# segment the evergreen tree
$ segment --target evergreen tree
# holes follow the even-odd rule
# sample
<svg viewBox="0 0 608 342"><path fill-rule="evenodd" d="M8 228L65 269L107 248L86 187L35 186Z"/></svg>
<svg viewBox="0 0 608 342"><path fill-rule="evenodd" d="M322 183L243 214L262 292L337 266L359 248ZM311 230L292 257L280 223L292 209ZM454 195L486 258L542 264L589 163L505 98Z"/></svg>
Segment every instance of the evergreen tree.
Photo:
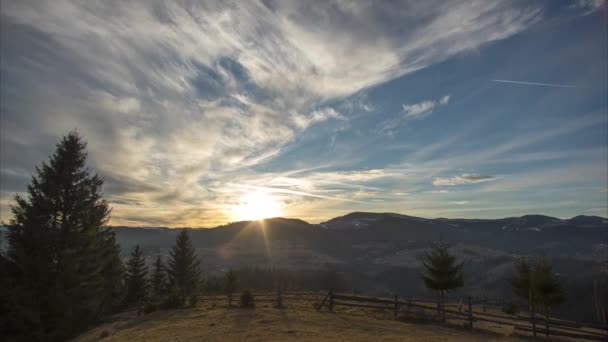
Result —
<svg viewBox="0 0 608 342"><path fill-rule="evenodd" d="M104 264L103 268L104 280L104 290L102 295L102 299L97 316L99 318L116 311L122 303L125 295L125 284L124 279L125 269L120 255L121 251L116 239L115 234L111 229L107 228L104 232L107 236L102 259Z"/></svg>
<svg viewBox="0 0 608 342"><path fill-rule="evenodd" d="M17 328L24 338L44 340L64 340L85 328L106 311L104 302L113 296L110 291L120 284L116 279L106 278L106 271L116 254L107 251L117 248L116 243L104 226L109 221L110 209L102 194L103 180L86 167L86 144L76 132L71 132L56 145L56 150L49 160L36 169L27 188L27 197L15 196L15 204L11 207L13 215L9 225L7 259L7 272L12 300L11 315L22 318L22 326ZM121 273L118 266L114 272Z"/></svg>
<svg viewBox="0 0 608 342"><path fill-rule="evenodd" d="M565 291L561 285L558 278L553 271L551 266L545 258L540 258L534 266L533 273L532 282L538 302L542 307L547 318L548 319L550 315L550 309L562 303L566 300L566 295Z"/></svg>
<svg viewBox="0 0 608 342"><path fill-rule="evenodd" d="M232 304L233 294L237 289L237 280L236 273L231 269L227 272L225 276L224 287L224 291L228 298L228 303L230 307Z"/></svg>
<svg viewBox="0 0 608 342"><path fill-rule="evenodd" d="M147 287L146 278L148 272L144 257L139 245L136 245L127 264L126 285L127 283L127 295L125 299L126 304L137 304L140 309L145 299Z"/></svg>
<svg viewBox="0 0 608 342"><path fill-rule="evenodd" d="M182 301L186 298L190 298L197 293L200 277L199 262L191 241L185 228L177 236L175 245L170 252L167 268L167 273L171 290L176 291L178 296L181 297Z"/></svg>
<svg viewBox="0 0 608 342"><path fill-rule="evenodd" d="M432 247L430 254L426 254L426 260L423 264L425 269L421 276L427 288L437 291L439 296L438 306L440 314L442 320L445 320L444 303L445 293L453 289L458 288L463 286L463 263L457 263L456 258L448 253L449 246L440 241Z"/></svg>
<svg viewBox="0 0 608 342"><path fill-rule="evenodd" d="M165 294L166 290L166 277L164 267L161 256L159 255L156 260L154 264L154 268L151 277L151 286L152 294L155 299L159 299Z"/></svg>
<svg viewBox="0 0 608 342"><path fill-rule="evenodd" d="M515 275L512 281L512 289L515 295L526 300L528 302L530 314L534 309L535 304L540 306L548 317L550 313L550 309L564 302L566 298L565 291L561 285L558 278L554 273L551 266L546 259L540 258L531 263L524 259L520 259L515 266Z"/></svg>
<svg viewBox="0 0 608 342"><path fill-rule="evenodd" d="M511 281L511 285L513 293L518 297L522 299L528 303L528 311L530 315L531 315L534 308L534 304L536 301L534 297L534 292L532 289L532 273L531 266L527 259L521 258L516 262L515 267L515 275Z"/></svg>

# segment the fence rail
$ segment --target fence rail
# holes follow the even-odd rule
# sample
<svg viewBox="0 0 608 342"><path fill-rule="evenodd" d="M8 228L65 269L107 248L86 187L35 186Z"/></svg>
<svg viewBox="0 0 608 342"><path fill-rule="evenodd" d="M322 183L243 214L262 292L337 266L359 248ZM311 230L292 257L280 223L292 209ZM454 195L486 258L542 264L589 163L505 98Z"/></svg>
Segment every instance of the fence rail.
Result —
<svg viewBox="0 0 608 342"><path fill-rule="evenodd" d="M499 306L489 306L486 301L480 301L474 302L470 296L466 302L462 300L458 303L450 303L444 304L443 312L447 320L459 320L467 322L470 329L474 328L475 322L483 322L512 327L516 331L531 333L535 336L539 334L572 338L594 341L608 341L608 325L589 322L578 322L546 317L542 315L536 314L532 317L520 315L509 315L486 311L491 310L500 310ZM436 302L408 297L383 298L349 294L344 293L324 292L279 291L275 293L252 293L255 301L264 303L273 302L278 307L282 307L285 300L293 299L321 301L317 306L317 310L327 307L332 312L336 306L351 307L387 311L393 313L394 319L398 319L401 314L412 315L414 309L420 309L432 311L436 311L440 318L439 309ZM208 295L201 298L217 300L226 298L226 295Z"/></svg>
<svg viewBox="0 0 608 342"><path fill-rule="evenodd" d="M608 341L608 330L606 326L601 324L589 324L546 317L536 314L534 318L516 315L505 315L487 312L487 309L497 310L494 308L481 303L483 311L478 310L480 305L479 303L475 309L469 296L467 306L463 303L457 304L445 304L443 311L446 319L452 319L468 321L469 328L473 329L474 322L484 322L511 327L516 330L529 333L534 335L541 334L548 336L557 336L596 341ZM389 311L393 311L395 320L401 314L405 312L409 314L415 308L440 312L435 302L424 300L417 300L410 297L400 298L396 295L393 299L334 293L331 290L317 308L319 310L326 306L330 311L334 311L335 306L355 307ZM458 306L459 310L451 309ZM521 325L526 323L530 325Z"/></svg>

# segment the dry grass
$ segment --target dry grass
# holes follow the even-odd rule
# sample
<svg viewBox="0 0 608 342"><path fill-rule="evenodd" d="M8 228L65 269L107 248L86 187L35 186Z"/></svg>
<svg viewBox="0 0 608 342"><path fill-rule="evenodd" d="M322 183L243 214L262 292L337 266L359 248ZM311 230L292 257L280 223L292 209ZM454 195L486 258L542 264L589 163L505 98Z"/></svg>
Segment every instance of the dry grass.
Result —
<svg viewBox="0 0 608 342"><path fill-rule="evenodd" d="M115 316L113 322L99 326L79 337L76 341L97 341L105 330L108 335L104 341L259 341L280 341L291 340L314 341L509 341L523 341L523 339L490 332L470 331L452 326L444 326L433 323L417 323L392 320L392 314L368 309L338 308L335 313L314 310L314 299L285 299L286 308L280 309L274 308L270 302L258 302L255 309L228 308L224 299L218 298L214 300L207 299L194 308L155 312L138 318L132 313L125 313Z"/></svg>

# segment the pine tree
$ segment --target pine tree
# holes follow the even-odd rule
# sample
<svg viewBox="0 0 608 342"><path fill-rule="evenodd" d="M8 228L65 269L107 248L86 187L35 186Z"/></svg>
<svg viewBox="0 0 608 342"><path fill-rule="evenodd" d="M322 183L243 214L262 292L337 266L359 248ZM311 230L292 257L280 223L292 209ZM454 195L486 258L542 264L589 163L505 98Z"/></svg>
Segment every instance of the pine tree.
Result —
<svg viewBox="0 0 608 342"><path fill-rule="evenodd" d="M103 233L107 236L102 260L104 263L103 269L104 279L104 290L102 295L102 299L97 316L99 318L114 312L119 309L124 299L125 291L125 284L124 280L125 268L120 255L121 252L120 247L116 241L115 232L108 228Z"/></svg>
<svg viewBox="0 0 608 342"><path fill-rule="evenodd" d="M437 291L439 296L438 306L441 320L445 320L444 303L445 293L453 289L458 288L463 286L463 263L457 263L455 257L448 253L449 246L440 241L433 246L430 253L426 255L426 261L423 263L425 270L421 275L426 287Z"/></svg>
<svg viewBox="0 0 608 342"><path fill-rule="evenodd" d="M566 298L566 294L557 277L554 273L551 266L545 258L539 258L531 263L524 259L520 259L515 266L515 275L511 282L513 291L515 295L526 300L528 303L530 315L534 310L535 305L540 305L547 317L550 315L550 309L564 302Z"/></svg>
<svg viewBox="0 0 608 342"><path fill-rule="evenodd" d="M224 283L224 291L228 298L228 303L230 307L232 304L233 294L237 289L237 280L236 273L231 269L226 273Z"/></svg>
<svg viewBox="0 0 608 342"><path fill-rule="evenodd" d="M518 297L522 299L528 303L528 311L531 316L534 304L535 303L534 294L532 290L532 272L530 263L525 258L521 258L516 262L515 267L515 275L511 281L511 285L513 293Z"/></svg>
<svg viewBox="0 0 608 342"><path fill-rule="evenodd" d="M76 132L71 132L56 145L56 150L49 160L36 169L27 188L27 197L15 196L15 204L11 207L13 215L9 225L7 254L9 283L16 285L9 289L13 298L13 315L23 318L20 333L32 339L51 340L64 340L85 328L99 316L104 303L111 295L107 291L115 285L109 286L104 269L110 264L109 259L115 254L106 252L117 246L104 226L109 221L110 209L102 194L103 180L86 167L86 144Z"/></svg>
<svg viewBox="0 0 608 342"><path fill-rule="evenodd" d="M169 281L169 285L172 291L176 291L183 302L186 298L190 298L197 293L200 277L199 262L191 241L185 228L177 236L175 245L170 252L167 268L167 273Z"/></svg>
<svg viewBox="0 0 608 342"><path fill-rule="evenodd" d="M166 277L164 267L161 256L159 255L156 260L154 264L154 268L150 279L152 294L153 298L156 300L160 299L166 292Z"/></svg>
<svg viewBox="0 0 608 342"><path fill-rule="evenodd" d="M136 245L127 264L126 276L127 292L125 300L126 304L137 304L140 309L146 297L147 284L146 279L148 272L144 257L139 245Z"/></svg>

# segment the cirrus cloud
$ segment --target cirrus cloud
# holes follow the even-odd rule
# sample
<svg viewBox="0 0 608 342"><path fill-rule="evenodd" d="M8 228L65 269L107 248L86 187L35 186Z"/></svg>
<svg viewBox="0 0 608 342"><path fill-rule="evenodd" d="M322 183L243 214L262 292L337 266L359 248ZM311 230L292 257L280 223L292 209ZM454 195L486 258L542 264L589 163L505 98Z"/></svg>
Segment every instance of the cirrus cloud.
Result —
<svg viewBox="0 0 608 342"><path fill-rule="evenodd" d="M463 174L452 177L448 178L435 178L432 183L433 185L438 186L453 186L465 184L471 184L487 182L496 180L498 178L495 176L475 174Z"/></svg>

